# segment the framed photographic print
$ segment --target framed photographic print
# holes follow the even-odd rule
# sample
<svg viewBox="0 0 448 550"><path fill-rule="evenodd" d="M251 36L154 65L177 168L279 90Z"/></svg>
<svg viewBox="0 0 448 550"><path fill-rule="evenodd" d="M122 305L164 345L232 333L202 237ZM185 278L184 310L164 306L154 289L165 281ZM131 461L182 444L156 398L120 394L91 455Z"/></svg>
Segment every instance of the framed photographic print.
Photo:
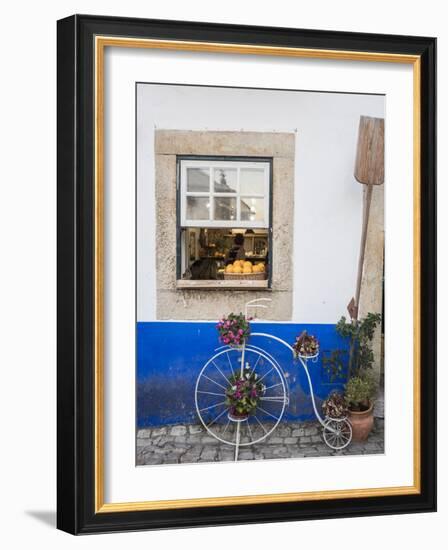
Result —
<svg viewBox="0 0 448 550"><path fill-rule="evenodd" d="M435 377L436 359L435 109L435 38L429 38L75 15L58 22L58 527L72 534L433 511L436 505Z"/></svg>

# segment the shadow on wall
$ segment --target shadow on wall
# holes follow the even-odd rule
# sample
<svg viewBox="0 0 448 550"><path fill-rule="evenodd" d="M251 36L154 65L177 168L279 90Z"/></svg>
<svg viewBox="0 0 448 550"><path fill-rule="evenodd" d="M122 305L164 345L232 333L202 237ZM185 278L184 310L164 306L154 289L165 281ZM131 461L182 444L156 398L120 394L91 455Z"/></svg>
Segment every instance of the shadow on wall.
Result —
<svg viewBox="0 0 448 550"><path fill-rule="evenodd" d="M215 354L215 350L221 345L218 339L215 323L209 322L146 322L137 324L137 427L154 426L182 423L198 423L194 398L196 380L204 364ZM331 382L322 364L322 356L334 349L346 348L346 344L336 332L334 324L320 324L306 325L300 324L252 323L252 332L266 332L279 337L292 344L301 331L306 329L320 340L321 353L316 363L308 363L318 407L330 392L335 389L342 389L345 378L344 374L336 381ZM284 371L290 394L290 402L283 419L293 421L302 421L314 418L309 386L304 370L299 363L294 361L289 351L276 341L254 336L249 343L262 347L276 358Z"/></svg>

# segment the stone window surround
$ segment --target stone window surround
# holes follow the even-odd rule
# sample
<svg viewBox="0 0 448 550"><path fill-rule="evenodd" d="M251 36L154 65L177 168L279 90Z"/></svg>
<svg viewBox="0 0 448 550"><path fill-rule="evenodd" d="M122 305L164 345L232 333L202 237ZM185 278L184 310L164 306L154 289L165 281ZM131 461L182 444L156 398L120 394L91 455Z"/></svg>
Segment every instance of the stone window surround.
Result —
<svg viewBox="0 0 448 550"><path fill-rule="evenodd" d="M156 264L156 276L157 318L163 320L214 320L220 315L235 311L242 311L245 302L260 297L266 297L266 291L272 300L268 310L260 310L260 317L280 321L290 321L292 313L292 289L293 217L295 134L271 132L155 130ZM245 284L243 288L238 288L229 281L220 281L211 286L199 281L178 281L176 277L176 245L177 157L181 155L251 157L271 157L273 162L272 247L272 286L268 290L266 281L252 281L250 285Z"/></svg>

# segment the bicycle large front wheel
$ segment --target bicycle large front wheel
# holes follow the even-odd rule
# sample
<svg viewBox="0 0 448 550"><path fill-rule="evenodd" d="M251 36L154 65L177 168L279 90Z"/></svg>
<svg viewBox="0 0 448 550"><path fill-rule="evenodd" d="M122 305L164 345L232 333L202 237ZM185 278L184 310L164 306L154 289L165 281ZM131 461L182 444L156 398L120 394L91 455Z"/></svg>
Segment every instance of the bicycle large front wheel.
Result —
<svg viewBox="0 0 448 550"><path fill-rule="evenodd" d="M260 442L269 436L275 429L283 417L288 400L287 389L283 374L279 367L269 355L261 350L246 346L244 353L244 365L242 365L243 351L235 348L225 347L208 360L202 369L196 381L195 394L195 403L198 416L202 424L210 435L223 443L234 446L249 446ZM226 401L226 391L230 386L230 377L242 371L240 370L249 365L249 371L258 375L258 381L264 385L264 391L258 401L256 409L245 419L237 421L230 414L230 408Z"/></svg>

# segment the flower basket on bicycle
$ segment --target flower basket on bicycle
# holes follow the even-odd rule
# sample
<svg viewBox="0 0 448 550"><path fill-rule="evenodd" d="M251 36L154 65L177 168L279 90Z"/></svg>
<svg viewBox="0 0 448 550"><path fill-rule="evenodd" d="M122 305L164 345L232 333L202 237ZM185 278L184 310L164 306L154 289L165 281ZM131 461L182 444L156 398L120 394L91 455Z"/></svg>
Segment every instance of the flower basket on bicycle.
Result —
<svg viewBox="0 0 448 550"><path fill-rule="evenodd" d="M220 340L224 345L228 345L232 347L241 347L248 340L250 333L250 318L248 318L242 313L237 314L231 313L226 317L221 318L216 326L218 330Z"/></svg>
<svg viewBox="0 0 448 550"><path fill-rule="evenodd" d="M257 373L253 371L248 364L247 364L242 374L238 372L229 377L229 385L226 391L226 403L229 407L228 417L231 421L236 422L247 420L250 415L254 413L259 405L260 398L264 395L266 386L260 381Z"/></svg>
<svg viewBox="0 0 448 550"><path fill-rule="evenodd" d="M310 359L314 359L318 357L319 351L319 343L316 337L312 335L308 334L305 329L296 339L295 343L293 345L294 354L295 358Z"/></svg>

